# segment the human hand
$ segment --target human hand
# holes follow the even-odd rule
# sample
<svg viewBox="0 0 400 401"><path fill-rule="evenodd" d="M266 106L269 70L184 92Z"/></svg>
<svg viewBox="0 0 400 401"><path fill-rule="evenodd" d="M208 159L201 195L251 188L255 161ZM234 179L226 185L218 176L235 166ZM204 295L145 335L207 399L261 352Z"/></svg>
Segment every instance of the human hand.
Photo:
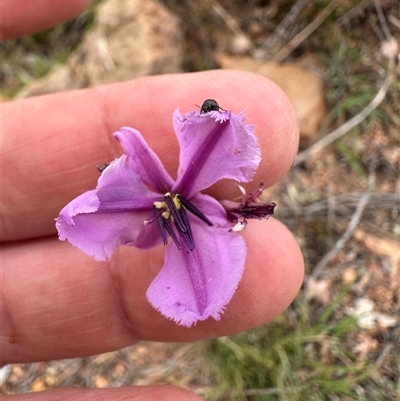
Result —
<svg viewBox="0 0 400 401"><path fill-rule="evenodd" d="M280 89L266 79L249 73L228 71L210 71L204 73L171 75L151 77L90 89L50 95L2 104L3 123L2 164L3 179L2 194L2 363L37 361L89 355L120 348L142 340L173 341L193 341L236 333L269 322L282 312L294 298L302 282L303 264L300 251L291 233L278 220L252 221L244 232L248 248L246 268L238 289L219 322L209 319L191 328L182 327L166 319L151 307L145 296L147 288L163 264L163 246L145 252L129 246L119 248L110 262L98 263L69 244L57 240L53 221L65 204L84 191L94 188L99 174L95 167L118 156L123 152L111 134L125 124L141 131L152 150L158 154L170 173L174 174L178 165L178 144L171 124L173 111L179 105L184 113L206 98L215 97L222 106L236 112L246 109L248 120L257 125L256 132L262 152L262 161L254 181L256 187L262 178L268 186L279 180L289 168L297 151L298 130L293 110ZM63 389L28 395L14 396L15 400L92 399L112 400L129 399L150 400L160 396L167 400L195 400L199 398L185 391L170 387L144 387L102 390ZM57 10L38 7L49 2L36 0L37 6L30 15L32 31L44 26L42 21L61 21L62 6ZM215 197L228 199L239 195L232 182L222 181L209 190ZM3 0L2 8L8 8L9 22L13 0ZM8 26L5 37L21 33L17 28ZM75 0L76 11L88 2Z"/></svg>

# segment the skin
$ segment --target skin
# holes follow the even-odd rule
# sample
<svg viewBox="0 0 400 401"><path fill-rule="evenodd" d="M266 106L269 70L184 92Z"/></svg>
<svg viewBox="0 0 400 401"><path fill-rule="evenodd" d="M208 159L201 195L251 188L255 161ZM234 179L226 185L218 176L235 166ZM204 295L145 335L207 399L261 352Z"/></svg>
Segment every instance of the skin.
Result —
<svg viewBox="0 0 400 401"><path fill-rule="evenodd" d="M172 112L179 105L182 112L196 109L194 105L208 98L217 98L219 104L237 113L246 108L248 121L255 124L263 158L254 182L247 186L251 192L263 178L267 187L278 181L289 169L297 152L298 128L293 110L284 94L277 86L260 76L239 71L211 71L202 73L149 77L106 86L2 103L2 177L1 218L2 264L1 363L38 361L90 355L117 349L142 340L173 341L192 341L236 333L269 322L284 311L297 294L303 279L303 262L300 250L292 234L278 220L252 221L244 232L248 247L245 273L237 291L219 322L210 319L190 328L178 326L152 309L145 296L146 289L163 265L164 246L146 251L127 246L118 248L110 262L97 262L69 244L57 240L54 221L62 207L79 194L95 187L99 174L95 167L123 154L112 133L122 126L131 126L139 130L174 177L178 164L178 146L172 126ZM59 389L32 395L8 396L16 400L153 400L197 400L201 398L175 387L148 387L104 390ZM48 7L49 1L33 0L29 26L11 22L24 20L14 0L3 0L0 7L7 13L0 31L7 37L30 33L61 21L82 10L88 1L59 0L60 7ZM231 181L223 181L206 191L218 198L238 197L238 191ZM68 14L64 13L68 3L72 4Z"/></svg>
<svg viewBox="0 0 400 401"><path fill-rule="evenodd" d="M57 1L56 7L53 0L35 0L31 1L21 0L0 0L1 17L0 26L0 34L2 40L12 39L17 37L34 33L51 27L57 24L68 20L80 13L91 3L91 0L65 0Z"/></svg>

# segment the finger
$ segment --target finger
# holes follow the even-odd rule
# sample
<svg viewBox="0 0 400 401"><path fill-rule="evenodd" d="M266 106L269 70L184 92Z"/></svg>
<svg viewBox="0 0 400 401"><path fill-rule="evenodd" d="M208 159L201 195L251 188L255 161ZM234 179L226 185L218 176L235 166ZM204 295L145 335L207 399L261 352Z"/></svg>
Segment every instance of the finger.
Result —
<svg viewBox="0 0 400 401"><path fill-rule="evenodd" d="M111 134L122 126L130 126L139 130L153 149L159 156L172 176L176 176L179 149L172 125L173 110L179 105L184 112L195 109L194 105L209 97L215 97L223 107L231 109L236 113L247 109L248 121L257 125L256 131L262 151L262 162L255 178L254 188L263 178L268 186L280 179L291 166L298 147L298 130L294 112L283 92L272 82L262 77L249 73L234 71L211 71L200 73L149 77L112 85L80 91L74 91L13 102L3 104L3 181L2 216L3 220L2 241L8 241L43 236L55 233L54 220L63 206L83 192L95 188L99 174L95 166L110 161L122 154L120 146ZM221 182L212 193L220 198L237 196L238 192L233 183Z"/></svg>
<svg viewBox="0 0 400 401"><path fill-rule="evenodd" d="M201 401L202 399L187 390L176 387L168 386L141 386L137 387L122 388L106 389L80 389L74 388L53 390L41 392L17 395L13 395L12 401L68 401L72 400L87 401L91 401L95 400L102 401L151 401L155 400L170 401Z"/></svg>
<svg viewBox="0 0 400 401"><path fill-rule="evenodd" d="M81 12L90 4L91 0L58 0L56 5L53 0L1 0L1 7L0 30L1 40L12 39L23 35L30 34L40 31L67 20L73 17Z"/></svg>
<svg viewBox="0 0 400 401"><path fill-rule="evenodd" d="M68 244L53 239L39 240L19 246L12 244L4 246L2 280L2 354L4 363L55 359L89 355L121 348L140 340L171 341L192 341L236 333L269 322L282 312L296 296L303 278L303 265L301 253L291 233L277 220L271 219L267 221L252 221L245 231L248 250L245 273L233 298L219 322L209 319L189 328L179 326L165 318L151 307L145 296L146 290L163 264L164 247L160 246L149 252L126 246L120 247L110 263L96 262Z"/></svg>

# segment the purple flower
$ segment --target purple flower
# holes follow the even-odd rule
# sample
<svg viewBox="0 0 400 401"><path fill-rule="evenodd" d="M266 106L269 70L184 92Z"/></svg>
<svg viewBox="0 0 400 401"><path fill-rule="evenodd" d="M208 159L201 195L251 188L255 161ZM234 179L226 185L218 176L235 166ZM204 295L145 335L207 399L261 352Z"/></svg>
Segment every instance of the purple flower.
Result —
<svg viewBox="0 0 400 401"><path fill-rule="evenodd" d="M257 189L253 192L247 195L245 189L241 186L236 184L242 195L240 201L221 200L220 202L227 212L229 221L236 223L234 227L232 227L231 231L237 232L245 229L247 225L247 219L256 219L260 220L264 219L268 219L270 215L274 214L274 210L277 204L274 202L264 202L259 199L264 189L264 181L262 181Z"/></svg>
<svg viewBox="0 0 400 401"><path fill-rule="evenodd" d="M174 114L173 123L180 146L179 168L176 181L167 173L157 156L148 146L139 132L126 126L114 134L126 153L108 165L104 166L96 188L79 196L62 209L56 221L60 240L67 240L87 254L100 261L109 259L115 248L121 245L132 245L144 249L153 247L163 243L167 245L164 265L147 290L147 297L152 306L168 318L187 327L211 316L217 320L232 297L242 276L246 254L246 244L241 236L231 231L231 225L224 207L215 199L200 192L225 177L241 182L249 182L260 161L260 151L252 126L244 124L244 114L235 115L229 111L192 112L182 115L177 109Z"/></svg>

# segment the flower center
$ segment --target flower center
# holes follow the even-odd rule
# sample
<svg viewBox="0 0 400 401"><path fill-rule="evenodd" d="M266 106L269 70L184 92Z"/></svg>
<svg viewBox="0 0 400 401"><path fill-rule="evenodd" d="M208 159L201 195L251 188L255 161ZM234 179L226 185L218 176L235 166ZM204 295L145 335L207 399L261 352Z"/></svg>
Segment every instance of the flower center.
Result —
<svg viewBox="0 0 400 401"><path fill-rule="evenodd" d="M186 211L186 209L210 226L214 225L201 211L188 200L179 194L173 195L168 192L164 195L164 200L154 202L153 207L153 219L144 221L145 225L156 222L158 230L162 238L164 245L168 245L168 233L180 251L182 247L180 239L184 241L189 251L194 251L195 245L190 223Z"/></svg>

